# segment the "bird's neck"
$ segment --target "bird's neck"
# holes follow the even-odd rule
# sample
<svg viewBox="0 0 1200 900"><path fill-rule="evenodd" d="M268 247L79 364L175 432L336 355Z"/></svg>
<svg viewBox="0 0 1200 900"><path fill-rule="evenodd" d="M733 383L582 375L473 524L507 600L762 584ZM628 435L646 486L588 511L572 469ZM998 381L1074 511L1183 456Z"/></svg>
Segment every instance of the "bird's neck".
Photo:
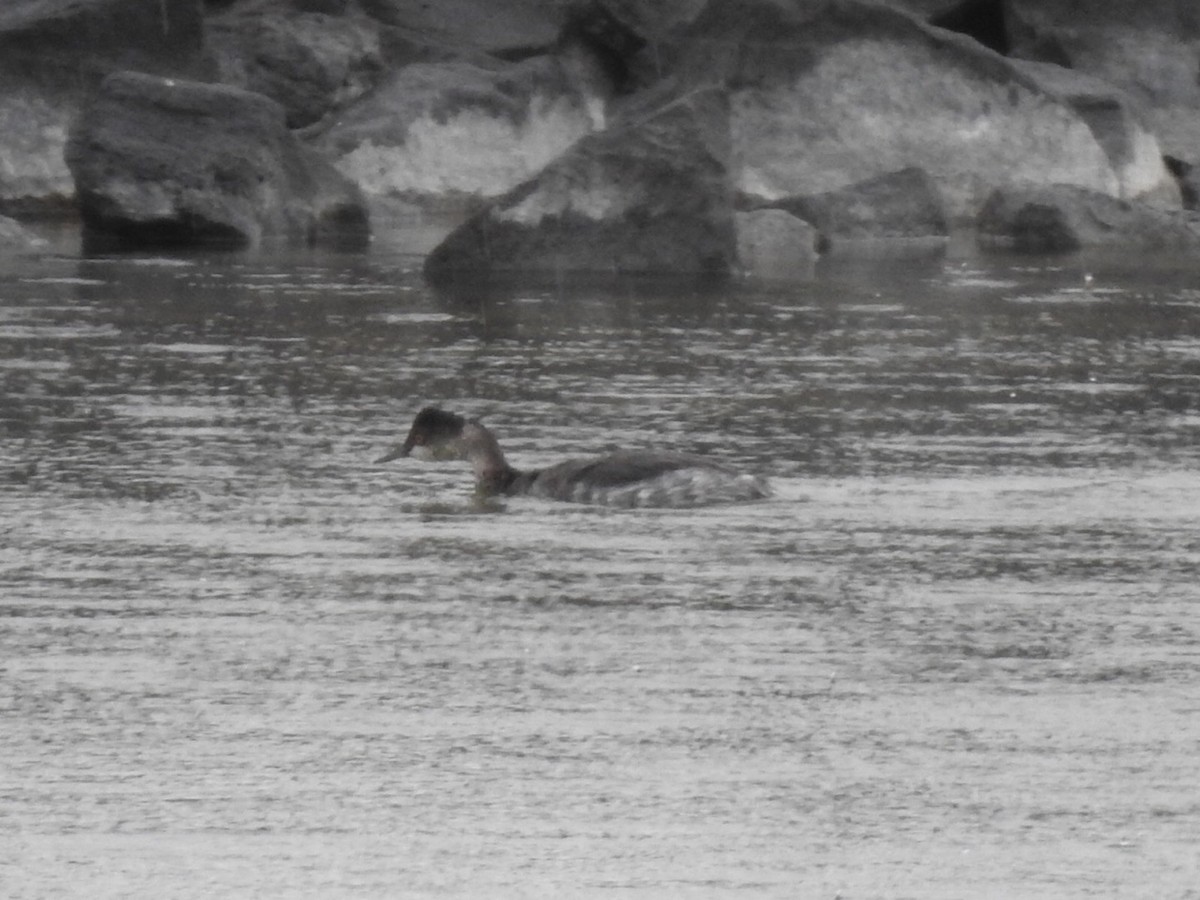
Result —
<svg viewBox="0 0 1200 900"><path fill-rule="evenodd" d="M478 490L485 494L498 494L505 493L519 473L508 464L496 439L488 429L477 421L470 420L464 425L460 438L463 453L472 465Z"/></svg>

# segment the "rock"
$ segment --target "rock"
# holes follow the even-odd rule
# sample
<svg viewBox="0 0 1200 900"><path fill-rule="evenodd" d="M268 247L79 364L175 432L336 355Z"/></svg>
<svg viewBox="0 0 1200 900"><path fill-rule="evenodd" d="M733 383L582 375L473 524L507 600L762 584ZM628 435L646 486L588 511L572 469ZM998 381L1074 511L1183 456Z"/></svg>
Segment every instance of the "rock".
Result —
<svg viewBox="0 0 1200 900"><path fill-rule="evenodd" d="M10 212L42 214L72 209L73 182L63 157L69 129L83 98L105 74L123 67L175 74L200 75L203 71L203 21L198 0L8 0L0 4L0 208Z"/></svg>
<svg viewBox="0 0 1200 900"><path fill-rule="evenodd" d="M927 173L915 166L879 176L834 191L802 197L787 197L772 202L770 206L785 210L814 226L820 235L820 246L824 251L838 244L931 238L944 239L949 233L946 210L936 184Z"/></svg>
<svg viewBox="0 0 1200 900"><path fill-rule="evenodd" d="M69 210L73 203L73 183L64 159L64 150L76 100L72 93L62 89L46 90L26 78L17 84L9 83L6 89L0 91L0 210L16 214L44 214Z"/></svg>
<svg viewBox="0 0 1200 900"><path fill-rule="evenodd" d="M601 133L585 137L529 181L506 193L447 237L427 258L425 272L432 282L445 283L464 273L522 272L675 273L729 274L736 264L735 232L728 188L728 142L724 93L712 88L629 119Z"/></svg>
<svg viewBox="0 0 1200 900"><path fill-rule="evenodd" d="M211 20L208 30L208 44L217 64L221 82L269 96L285 107L288 127L297 128L310 125L333 110L347 106L368 92L386 74L378 29L372 21L360 16L337 16L317 12L299 13L286 9L273 14L248 15L237 9Z"/></svg>
<svg viewBox="0 0 1200 900"><path fill-rule="evenodd" d="M1006 56L1010 52L1004 13L1004 0L961 0L957 2L947 3L936 0L907 0L900 5L932 25L969 36L984 46Z"/></svg>
<svg viewBox="0 0 1200 900"><path fill-rule="evenodd" d="M1101 79L1053 64L1017 61L1017 65L1049 93L1069 105L1088 125L1100 146L1104 149L1118 182L1117 196L1127 199L1137 199L1171 208L1179 208L1181 200L1179 189L1166 165L1157 139L1144 122L1137 105L1124 93Z"/></svg>
<svg viewBox="0 0 1200 900"><path fill-rule="evenodd" d="M587 59L569 54L537 57L509 66L486 66L464 62L415 64L405 67L354 108L345 112L314 141L345 175L354 180L372 200L391 197L436 207L457 206L497 197L536 173L580 138L602 126L605 122L603 77L587 70Z"/></svg>
<svg viewBox="0 0 1200 900"><path fill-rule="evenodd" d="M365 207L357 189L325 162L301 146L285 126L283 109L268 98L234 88L175 80L134 73L116 73L106 78L72 133L67 160L75 180L80 209L89 238L129 246L173 244L256 245L267 239L285 238L294 242L363 242L368 234Z"/></svg>
<svg viewBox="0 0 1200 900"><path fill-rule="evenodd" d="M682 34L705 8L709 0L583 0L573 4L563 34L576 36L587 44L603 61L614 82L618 95L656 86L668 75L678 59Z"/></svg>
<svg viewBox="0 0 1200 900"><path fill-rule="evenodd" d="M459 54L469 55L474 51L508 58L517 58L550 49L557 40L566 15L566 4L533 0L365 0L359 0L361 6L370 15L382 22L422 36L423 40Z"/></svg>
<svg viewBox="0 0 1200 900"><path fill-rule="evenodd" d="M564 24L560 42L572 41L588 49L604 70L616 94L629 94L652 83L657 78L638 71L637 58L648 42L643 35L647 24L639 17L632 21L618 14L604 3L594 0L589 3L580 3L572 7Z"/></svg>
<svg viewBox="0 0 1200 900"><path fill-rule="evenodd" d="M737 260L742 274L749 277L768 280L801 280L813 277L817 260L817 231L810 224L782 209L762 209L736 213L734 218L736 234Z"/></svg>
<svg viewBox="0 0 1200 900"><path fill-rule="evenodd" d="M15 220L0 215L0 254L17 253L25 253L44 248L49 245L47 241L35 235Z"/></svg>
<svg viewBox="0 0 1200 900"><path fill-rule="evenodd" d="M0 59L15 69L55 70L65 75L101 74L121 68L177 72L197 64L203 45L203 9L200 0L7 0L0 9Z"/></svg>
<svg viewBox="0 0 1200 900"><path fill-rule="evenodd" d="M1116 247L1143 250L1200 250L1200 216L1185 211L1160 209L1136 202L1125 201L1070 185L1010 187L995 191L981 210L977 226L979 242L984 248L1043 253L1069 252L1088 247Z"/></svg>
<svg viewBox="0 0 1200 900"><path fill-rule="evenodd" d="M1007 0L1005 9L1013 56L1055 64L1099 78L1128 94L1155 134L1164 153L1193 163L1200 162L1200 80L1200 6L1192 0L1126 0L1089 4L1084 15L1076 0Z"/></svg>
<svg viewBox="0 0 1200 900"><path fill-rule="evenodd" d="M1168 156L1163 159L1178 185L1184 208L1188 210L1200 210L1200 168L1195 165L1173 157Z"/></svg>
<svg viewBox="0 0 1200 900"><path fill-rule="evenodd" d="M713 0L681 38L675 75L683 90L720 82L730 87L733 187L740 193L770 202L786 196L818 194L911 166L920 166L936 180L952 221L970 222L992 188L1012 182L1069 183L1115 195L1121 187L1106 154L1085 121L1007 59L958 34L927 26L909 15L869 3L841 0L783 7L765 0Z"/></svg>

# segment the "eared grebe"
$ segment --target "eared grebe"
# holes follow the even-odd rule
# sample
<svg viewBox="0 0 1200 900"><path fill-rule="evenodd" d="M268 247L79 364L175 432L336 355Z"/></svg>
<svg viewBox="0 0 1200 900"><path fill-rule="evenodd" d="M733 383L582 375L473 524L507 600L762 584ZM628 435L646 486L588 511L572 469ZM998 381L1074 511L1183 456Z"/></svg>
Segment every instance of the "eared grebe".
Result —
<svg viewBox="0 0 1200 900"><path fill-rule="evenodd" d="M725 465L702 456L679 453L624 451L597 457L569 460L541 470L518 471L508 464L493 434L479 422L429 406L418 412L406 439L376 462L384 462L409 455L415 447L435 451L448 447L455 455L468 459L473 466L478 491L485 495L527 495L548 499L622 507L684 507L761 499L770 495L769 486L763 478L738 472Z"/></svg>

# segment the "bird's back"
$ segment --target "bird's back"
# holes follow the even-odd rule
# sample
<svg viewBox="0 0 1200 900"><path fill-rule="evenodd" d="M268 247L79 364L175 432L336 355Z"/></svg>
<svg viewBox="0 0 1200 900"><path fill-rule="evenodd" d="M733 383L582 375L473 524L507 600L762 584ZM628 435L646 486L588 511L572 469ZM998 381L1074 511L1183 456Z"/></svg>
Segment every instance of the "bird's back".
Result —
<svg viewBox="0 0 1200 900"><path fill-rule="evenodd" d="M688 454L639 451L624 451L601 457L570 460L530 474L514 487L515 491L543 498L620 507L685 507L760 499L770 495L769 487L762 478L741 473L711 459Z"/></svg>

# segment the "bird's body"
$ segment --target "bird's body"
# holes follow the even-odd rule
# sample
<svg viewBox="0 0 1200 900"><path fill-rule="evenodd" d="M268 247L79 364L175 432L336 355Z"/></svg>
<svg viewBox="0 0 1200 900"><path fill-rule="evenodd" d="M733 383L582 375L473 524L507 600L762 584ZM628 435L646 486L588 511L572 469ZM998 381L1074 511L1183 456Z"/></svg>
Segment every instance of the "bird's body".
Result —
<svg viewBox="0 0 1200 900"><path fill-rule="evenodd" d="M480 423L429 406L419 412L405 441L379 461L385 461L409 455L415 447L434 449L449 446L472 463L478 492L487 495L527 495L545 499L623 507L685 507L762 499L770 495L769 487L763 478L746 474L706 457L692 454L648 451L622 451L602 456L572 459L546 468L522 471L509 466L493 434Z"/></svg>

